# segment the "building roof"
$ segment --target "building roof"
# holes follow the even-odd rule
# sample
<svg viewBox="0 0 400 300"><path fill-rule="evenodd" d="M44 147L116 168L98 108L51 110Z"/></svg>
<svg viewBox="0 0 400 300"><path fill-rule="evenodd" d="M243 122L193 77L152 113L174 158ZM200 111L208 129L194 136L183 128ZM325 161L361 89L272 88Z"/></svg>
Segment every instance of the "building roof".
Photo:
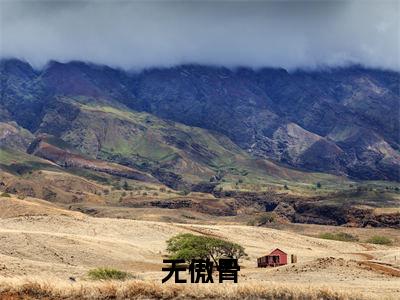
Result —
<svg viewBox="0 0 400 300"><path fill-rule="evenodd" d="M288 254L287 253L283 251L278 248L274 249L273 251L271 251L269 255L273 254L274 252L278 251L284 254Z"/></svg>
<svg viewBox="0 0 400 300"><path fill-rule="evenodd" d="M282 253L286 255L287 255L287 253L283 251L278 248L275 249L268 254L267 254L261 257L263 257L273 255L273 253L277 251Z"/></svg>

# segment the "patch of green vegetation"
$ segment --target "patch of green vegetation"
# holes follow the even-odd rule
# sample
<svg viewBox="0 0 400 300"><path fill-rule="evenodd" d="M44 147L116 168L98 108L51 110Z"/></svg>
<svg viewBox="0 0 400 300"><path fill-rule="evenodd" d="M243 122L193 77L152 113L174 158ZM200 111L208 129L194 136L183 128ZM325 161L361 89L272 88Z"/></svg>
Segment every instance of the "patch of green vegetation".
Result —
<svg viewBox="0 0 400 300"><path fill-rule="evenodd" d="M0 164L0 168L4 169L6 171L15 175L21 175L30 174L34 171L39 170L59 170L59 168L49 164L31 161L27 161L27 162L18 163L14 163L9 165Z"/></svg>
<svg viewBox="0 0 400 300"><path fill-rule="evenodd" d="M13 149L12 150L5 147L0 147L0 163L6 165L14 164L15 163L20 163L31 160L32 161L41 161L40 159L35 157Z"/></svg>
<svg viewBox="0 0 400 300"><path fill-rule="evenodd" d="M172 259L183 259L188 263L193 259L208 259L213 260L216 266L218 266L218 262L220 258L233 258L238 259L247 256L244 249L241 245L228 241L217 238L206 236L201 236L188 233L183 234L179 234L171 238L167 242L167 251L169 252Z"/></svg>
<svg viewBox="0 0 400 300"><path fill-rule="evenodd" d="M86 178L87 179L95 181L102 184L106 184L110 185L112 184L112 180L106 175L104 175L104 173L97 172L85 169L73 168L69 168L65 170L74 175L75 175Z"/></svg>
<svg viewBox="0 0 400 300"><path fill-rule="evenodd" d="M0 195L2 197L10 197L12 196L8 193L4 192L1 194Z"/></svg>
<svg viewBox="0 0 400 300"><path fill-rule="evenodd" d="M358 241L358 237L355 236L348 233L340 232L333 233L329 232L325 233L322 233L318 235L318 237L324 239L341 241L350 242Z"/></svg>
<svg viewBox="0 0 400 300"><path fill-rule="evenodd" d="M49 163L45 160L39 158L16 150L12 150L5 148L0 147L0 167L6 171L15 175L23 175L38 170L55 170L59 171L60 168Z"/></svg>
<svg viewBox="0 0 400 300"><path fill-rule="evenodd" d="M383 245L391 245L393 243L391 239L385 236L376 235L374 236L373 236L366 241L368 243Z"/></svg>
<svg viewBox="0 0 400 300"><path fill-rule="evenodd" d="M76 148L71 145L60 138L52 136L47 136L45 140L48 143L54 146L67 151L69 152L81 154Z"/></svg>
<svg viewBox="0 0 400 300"><path fill-rule="evenodd" d="M125 108L111 107L105 102L93 102L77 97L76 100L85 117L81 119L83 129L78 132L72 131L65 135L64 139L74 144L81 140L87 141L88 145L83 145L81 151L93 157L135 167L146 172L152 172L162 168L172 173L182 175L185 182L195 183L209 179L212 174L222 170L227 174L223 177L226 183L226 189L237 189L245 191L266 191L270 187L290 187L290 191L311 195L315 194L322 195L346 189L355 183L347 178L316 172L304 172L290 168L282 164L253 158L224 135L198 128L160 119L146 113L135 112ZM97 153L91 153L91 145L93 138L93 132L104 129L107 125L106 133L101 142L101 150ZM243 183L238 182L239 177L246 177Z"/></svg>
<svg viewBox="0 0 400 300"><path fill-rule="evenodd" d="M93 280L124 280L131 276L126 272L111 268L95 268L97 269L93 269L88 272L88 277Z"/></svg>
<svg viewBox="0 0 400 300"><path fill-rule="evenodd" d="M191 191L187 188L183 188L183 190L179 192L179 195L185 196L189 194L190 192Z"/></svg>

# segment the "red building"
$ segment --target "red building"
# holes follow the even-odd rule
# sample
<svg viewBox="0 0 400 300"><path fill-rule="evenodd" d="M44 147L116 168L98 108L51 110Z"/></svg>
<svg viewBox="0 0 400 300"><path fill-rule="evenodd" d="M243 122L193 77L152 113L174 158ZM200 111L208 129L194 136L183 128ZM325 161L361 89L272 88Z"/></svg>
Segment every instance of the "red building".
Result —
<svg viewBox="0 0 400 300"><path fill-rule="evenodd" d="M274 267L288 264L287 259L287 253L277 248L278 249L273 250L269 255L263 256L257 259L258 268L259 267Z"/></svg>

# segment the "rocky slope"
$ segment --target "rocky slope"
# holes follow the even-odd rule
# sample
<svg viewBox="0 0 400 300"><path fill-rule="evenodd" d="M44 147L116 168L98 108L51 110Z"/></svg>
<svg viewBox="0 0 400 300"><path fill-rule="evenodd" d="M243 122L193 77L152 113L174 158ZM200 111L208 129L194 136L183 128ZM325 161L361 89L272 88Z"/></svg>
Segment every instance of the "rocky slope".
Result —
<svg viewBox="0 0 400 300"><path fill-rule="evenodd" d="M0 121L13 121L34 133L47 133L64 138L69 137L89 154L95 153L101 140L92 132L80 140L71 137L70 131L87 131L83 124L81 110L73 104L77 101L86 105L101 105L121 110L145 111L161 118L213 131L225 136L253 156L271 159L302 169L348 175L360 179L378 179L399 181L400 158L399 151L399 87L400 73L355 67L317 71L298 71L290 73L282 69L263 69L256 71L244 68L230 70L225 68L191 65L160 69L151 69L133 74L103 66L98 66L80 62L62 63L52 62L43 70L35 71L27 63L17 60L3 60L0 67L1 77ZM190 161L196 165L201 158L191 156ZM108 128L113 128L116 122L107 122ZM104 120L102 115L95 115L96 119ZM185 153L193 151L182 146ZM118 121L118 126L124 126L123 122ZM193 152L202 152L198 147Z"/></svg>
<svg viewBox="0 0 400 300"><path fill-rule="evenodd" d="M117 164L105 162L100 160L90 159L78 154L72 153L49 143L49 137L45 135L40 136L32 142L27 150L28 154L32 154L55 163L60 166L66 168L81 168L105 173L119 177L132 179L147 182L157 182L154 178L144 173L134 169Z"/></svg>

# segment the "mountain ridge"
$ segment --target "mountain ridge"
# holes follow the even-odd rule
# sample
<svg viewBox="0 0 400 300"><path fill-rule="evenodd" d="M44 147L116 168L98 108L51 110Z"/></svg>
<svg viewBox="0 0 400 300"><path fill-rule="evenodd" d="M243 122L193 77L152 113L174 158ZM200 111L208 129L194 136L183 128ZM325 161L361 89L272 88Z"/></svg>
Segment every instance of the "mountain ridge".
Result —
<svg viewBox="0 0 400 300"><path fill-rule="evenodd" d="M290 73L283 69L261 69L256 71L248 68L231 69L220 67L193 65L184 65L175 67L147 69L140 72L132 73L110 67L78 62L63 63L53 62L42 70L36 71L26 63L16 60L1 60L2 101L0 105L0 121L14 121L33 132L42 132L56 135L64 131L60 126L69 126L79 112L66 99L95 104L100 103L121 109L128 108L135 111L150 113L160 118L217 132L226 136L252 156L274 160L296 168L346 175L359 179L379 179L399 181L400 156L399 151L399 91L400 74L396 72L368 69L357 66L325 70L309 71L300 70ZM66 116L65 123L59 122L61 114Z"/></svg>

